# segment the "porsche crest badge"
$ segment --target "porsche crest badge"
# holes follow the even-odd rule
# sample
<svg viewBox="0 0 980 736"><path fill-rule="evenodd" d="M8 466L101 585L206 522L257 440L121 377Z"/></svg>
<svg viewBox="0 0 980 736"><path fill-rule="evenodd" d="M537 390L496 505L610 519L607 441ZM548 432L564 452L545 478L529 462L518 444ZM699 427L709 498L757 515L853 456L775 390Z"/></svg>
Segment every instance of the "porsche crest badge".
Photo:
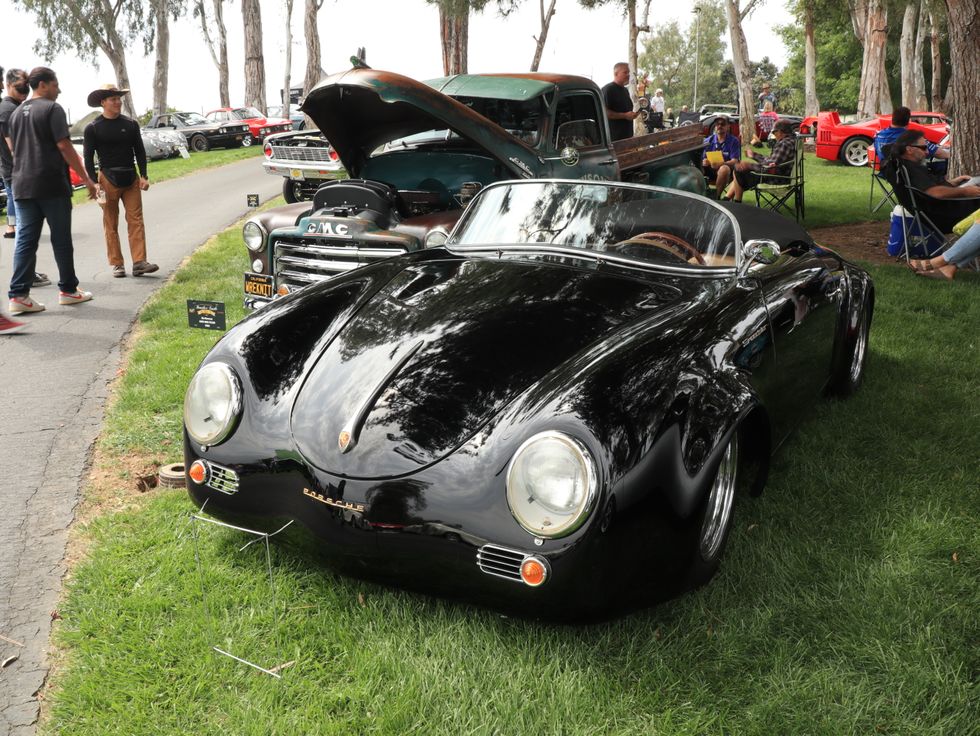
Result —
<svg viewBox="0 0 980 736"><path fill-rule="evenodd" d="M344 453L350 448L351 444L351 434L348 430L344 430L340 432L338 439L338 443L340 451Z"/></svg>

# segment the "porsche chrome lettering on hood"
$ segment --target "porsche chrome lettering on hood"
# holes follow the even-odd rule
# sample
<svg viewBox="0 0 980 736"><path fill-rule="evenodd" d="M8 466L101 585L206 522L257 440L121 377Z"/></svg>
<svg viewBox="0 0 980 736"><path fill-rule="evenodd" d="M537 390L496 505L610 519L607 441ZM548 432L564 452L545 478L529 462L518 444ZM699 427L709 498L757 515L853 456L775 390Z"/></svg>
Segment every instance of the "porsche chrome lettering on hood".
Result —
<svg viewBox="0 0 980 736"><path fill-rule="evenodd" d="M297 448L309 462L323 471L350 478L382 478L412 473L454 451L512 399L583 350L633 320L676 299L680 293L671 287L614 275L535 262L450 258L409 265L364 305L322 353L297 395L291 415L291 432Z"/></svg>
<svg viewBox="0 0 980 736"><path fill-rule="evenodd" d="M422 82L390 72L371 69L354 69L324 78L306 97L300 109L311 118L337 152L348 172L355 177L359 176L364 163L378 146L399 138L434 129L449 128L474 144L496 160L515 178L527 177L538 165L536 152L504 129L442 92Z"/></svg>

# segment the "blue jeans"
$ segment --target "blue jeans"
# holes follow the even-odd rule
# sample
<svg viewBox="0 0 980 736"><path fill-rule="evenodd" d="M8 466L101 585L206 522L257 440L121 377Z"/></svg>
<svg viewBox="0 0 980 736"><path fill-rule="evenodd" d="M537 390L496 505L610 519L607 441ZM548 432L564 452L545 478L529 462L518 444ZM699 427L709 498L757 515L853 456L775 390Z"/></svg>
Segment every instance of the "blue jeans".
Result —
<svg viewBox="0 0 980 736"><path fill-rule="evenodd" d="M980 256L980 224L974 223L966 233L957 240L955 244L946 251L941 254L947 263L955 265L959 268L968 265L971 260Z"/></svg>
<svg viewBox="0 0 980 736"><path fill-rule="evenodd" d="M17 210L14 198L12 180L9 178L3 178L3 185L6 191L7 199L6 209L7 213L7 225L14 226L16 222L16 210Z"/></svg>
<svg viewBox="0 0 980 736"><path fill-rule="evenodd" d="M13 264L13 273L8 294L10 298L29 295L35 272L37 251L43 223L47 220L56 263L59 271L59 289L63 292L75 292L79 283L75 273L73 255L73 245L71 233L71 199L67 197L38 199L22 199L17 202L17 225Z"/></svg>

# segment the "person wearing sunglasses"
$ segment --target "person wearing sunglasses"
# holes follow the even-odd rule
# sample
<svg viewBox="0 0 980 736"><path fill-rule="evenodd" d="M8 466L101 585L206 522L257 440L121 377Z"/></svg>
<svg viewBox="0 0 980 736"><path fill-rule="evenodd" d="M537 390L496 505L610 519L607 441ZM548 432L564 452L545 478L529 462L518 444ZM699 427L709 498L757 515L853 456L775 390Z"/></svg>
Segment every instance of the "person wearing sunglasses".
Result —
<svg viewBox="0 0 980 736"><path fill-rule="evenodd" d="M949 180L930 171L925 165L929 148L927 141L920 131L908 130L900 135L891 148L889 156L902 164L908 173L911 186L931 197L939 199L963 199L980 197L980 188L977 177L964 175Z"/></svg>

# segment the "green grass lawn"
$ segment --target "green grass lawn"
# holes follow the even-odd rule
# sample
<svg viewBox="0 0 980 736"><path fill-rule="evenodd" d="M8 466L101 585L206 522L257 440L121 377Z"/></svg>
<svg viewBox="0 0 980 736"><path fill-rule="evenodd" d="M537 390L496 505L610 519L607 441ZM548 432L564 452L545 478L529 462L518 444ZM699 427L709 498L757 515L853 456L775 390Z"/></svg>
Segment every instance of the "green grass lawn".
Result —
<svg viewBox="0 0 980 736"><path fill-rule="evenodd" d="M806 213L804 224L808 227L819 227L869 221L888 221L892 208L886 204L875 213L870 213L869 198L871 181L870 169L866 167L858 168L818 158L812 153L806 153L805 158L805 191ZM874 205L880 200L880 192L876 187ZM754 202L754 194L748 193L745 200Z"/></svg>
<svg viewBox="0 0 980 736"><path fill-rule="evenodd" d="M238 551L248 538L222 528L200 528L196 545L188 519L192 506L183 492L158 490L138 497L124 473L110 490L126 508L104 515L83 509L87 522L77 530L91 545L67 586L55 638L64 655L50 692L44 733L87 734L492 734L976 734L980 628L980 526L978 520L979 277L968 273L950 285L915 278L902 268L873 267L878 297L866 382L849 401L823 401L775 459L767 489L760 499L740 499L723 569L707 587L670 602L607 623L578 627L536 623L336 576L294 546L272 546L278 607L270 606L261 545ZM153 466L178 460L182 396L193 370L220 333L186 328L185 298L224 300L231 322L241 317L241 274L247 262L236 227L199 251L147 307L98 445L101 467L130 467L135 456ZM209 651L216 644L267 666L293 660L279 681ZM195 552L205 564L212 622L204 616Z"/></svg>
<svg viewBox="0 0 980 736"><path fill-rule="evenodd" d="M201 153L191 152L189 159L177 158L147 162L147 172L152 186L153 184L187 175L198 170L217 167L236 161L261 155L262 148L260 144L245 148L216 149ZM73 192L73 204L78 205L89 201L87 192L84 188Z"/></svg>

